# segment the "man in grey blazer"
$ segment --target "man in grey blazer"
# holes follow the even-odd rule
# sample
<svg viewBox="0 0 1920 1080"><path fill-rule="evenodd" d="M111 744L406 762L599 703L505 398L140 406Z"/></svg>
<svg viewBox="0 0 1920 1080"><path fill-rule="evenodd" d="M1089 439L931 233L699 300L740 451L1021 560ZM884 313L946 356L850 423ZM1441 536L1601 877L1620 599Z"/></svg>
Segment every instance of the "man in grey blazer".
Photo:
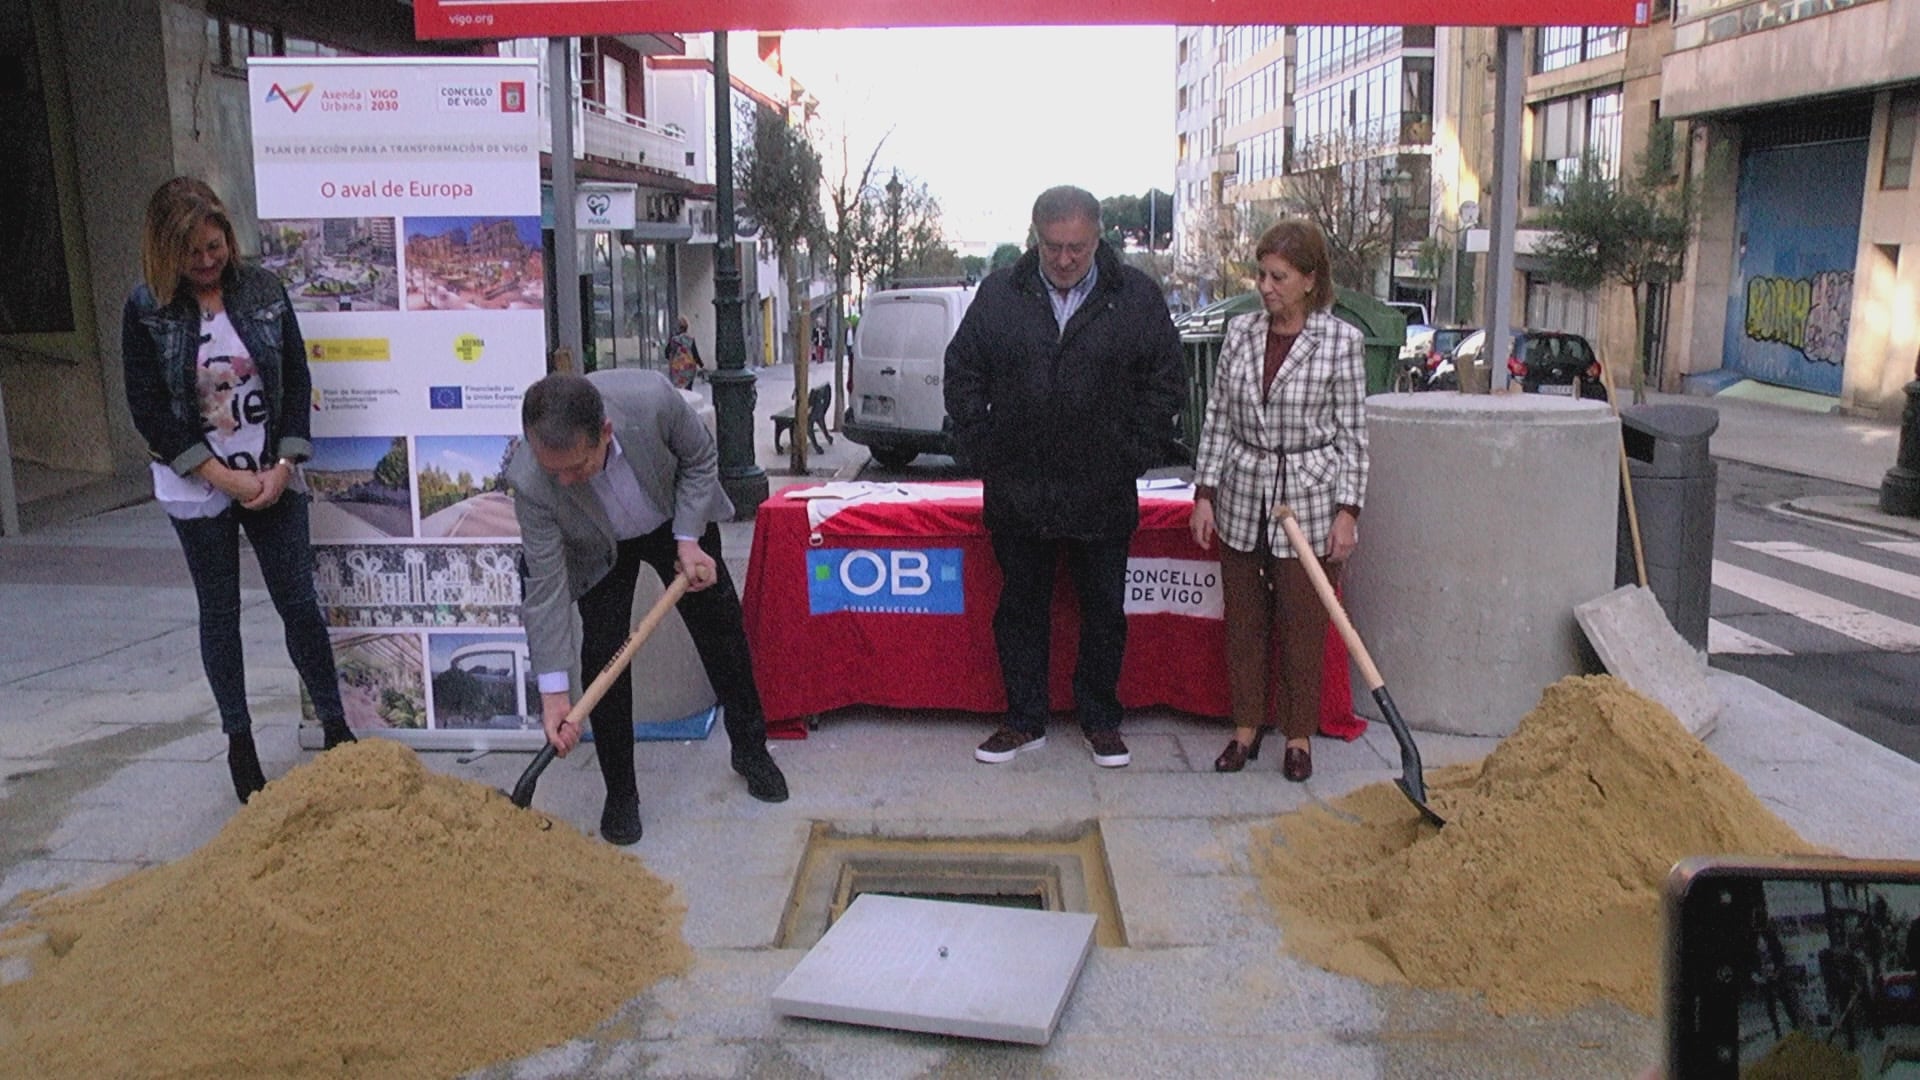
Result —
<svg viewBox="0 0 1920 1080"><path fill-rule="evenodd" d="M683 572L691 585L677 606L724 712L734 770L747 779L750 795L774 803L788 798L787 782L767 750L764 716L754 679L739 601L721 552L718 522L732 517L733 507L719 483L715 442L680 392L658 372L629 369L580 375L552 374L530 387L521 406L524 436L508 466L525 561L523 616L548 739L563 756L578 743L582 733L565 719L570 706L568 670L574 654L570 604L578 607L582 630L577 655L584 678L601 671L630 633L634 584L643 562L665 582ZM589 716L607 793L600 834L615 845L634 844L642 835L633 757L631 672L622 673Z"/></svg>

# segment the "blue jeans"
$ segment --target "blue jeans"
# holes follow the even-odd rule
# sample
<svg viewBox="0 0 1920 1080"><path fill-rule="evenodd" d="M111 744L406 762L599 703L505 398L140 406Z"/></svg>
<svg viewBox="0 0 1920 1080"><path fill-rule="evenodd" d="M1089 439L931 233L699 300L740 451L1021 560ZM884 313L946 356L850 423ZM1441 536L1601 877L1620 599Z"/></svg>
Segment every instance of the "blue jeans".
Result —
<svg viewBox="0 0 1920 1080"><path fill-rule="evenodd" d="M169 519L179 537L198 598L201 659L221 716L222 730L231 736L251 731L240 629L241 615L239 533L244 530L284 627L287 650L322 722L345 721L331 646L315 592L308 526L308 496L288 490L272 507L252 512L235 504L214 518Z"/></svg>

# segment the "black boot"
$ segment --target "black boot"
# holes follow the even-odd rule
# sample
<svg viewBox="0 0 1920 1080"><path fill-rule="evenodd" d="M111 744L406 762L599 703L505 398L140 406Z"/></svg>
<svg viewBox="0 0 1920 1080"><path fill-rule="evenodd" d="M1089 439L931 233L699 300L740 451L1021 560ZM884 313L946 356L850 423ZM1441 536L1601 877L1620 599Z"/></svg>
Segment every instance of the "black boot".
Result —
<svg viewBox="0 0 1920 1080"><path fill-rule="evenodd" d="M323 750L330 750L338 746L357 742L357 739L344 719L322 721L323 733Z"/></svg>
<svg viewBox="0 0 1920 1080"><path fill-rule="evenodd" d="M246 804L252 795L265 787L266 779L262 771L254 741L250 732L229 735L228 763L236 794L242 804Z"/></svg>

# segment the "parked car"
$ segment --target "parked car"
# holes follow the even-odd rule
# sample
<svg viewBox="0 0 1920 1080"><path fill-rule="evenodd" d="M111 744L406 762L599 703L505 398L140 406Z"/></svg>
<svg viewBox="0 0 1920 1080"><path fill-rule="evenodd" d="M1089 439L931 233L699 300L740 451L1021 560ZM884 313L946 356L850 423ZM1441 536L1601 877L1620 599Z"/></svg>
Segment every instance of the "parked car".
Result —
<svg viewBox="0 0 1920 1080"><path fill-rule="evenodd" d="M1258 292L1247 292L1211 302L1174 319L1174 326L1184 335L1223 334L1227 322L1237 316L1261 310L1262 304Z"/></svg>
<svg viewBox="0 0 1920 1080"><path fill-rule="evenodd" d="M886 468L902 468L923 452L952 454L951 425L944 403L944 354L976 292L971 284L885 289L868 295L855 334L848 379L848 401L841 432L853 442L869 447L875 460Z"/></svg>
<svg viewBox="0 0 1920 1080"><path fill-rule="evenodd" d="M1528 329L1509 331L1510 343L1505 359L1508 373L1519 382L1523 392L1605 399L1604 370L1590 344L1581 335L1560 331ZM1479 329L1467 335L1457 346L1451 358L1440 361L1430 381L1430 389L1459 389L1457 371L1464 366L1488 364L1486 331Z"/></svg>
<svg viewBox="0 0 1920 1080"><path fill-rule="evenodd" d="M1421 352L1417 359L1419 366L1418 382L1413 389L1429 389L1436 373L1443 363L1450 362L1455 352L1466 338L1478 331L1477 327L1455 327L1434 327L1426 334ZM1449 373L1454 370L1449 366Z"/></svg>

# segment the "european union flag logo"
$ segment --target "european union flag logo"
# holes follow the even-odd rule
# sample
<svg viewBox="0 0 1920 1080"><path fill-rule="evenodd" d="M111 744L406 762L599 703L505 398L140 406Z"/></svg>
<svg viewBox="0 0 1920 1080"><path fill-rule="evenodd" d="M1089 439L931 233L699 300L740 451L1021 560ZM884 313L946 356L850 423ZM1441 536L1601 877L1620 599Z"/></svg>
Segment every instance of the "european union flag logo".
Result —
<svg viewBox="0 0 1920 1080"><path fill-rule="evenodd" d="M445 409L463 409L462 386L434 386L429 388L429 403L430 409L438 410Z"/></svg>

